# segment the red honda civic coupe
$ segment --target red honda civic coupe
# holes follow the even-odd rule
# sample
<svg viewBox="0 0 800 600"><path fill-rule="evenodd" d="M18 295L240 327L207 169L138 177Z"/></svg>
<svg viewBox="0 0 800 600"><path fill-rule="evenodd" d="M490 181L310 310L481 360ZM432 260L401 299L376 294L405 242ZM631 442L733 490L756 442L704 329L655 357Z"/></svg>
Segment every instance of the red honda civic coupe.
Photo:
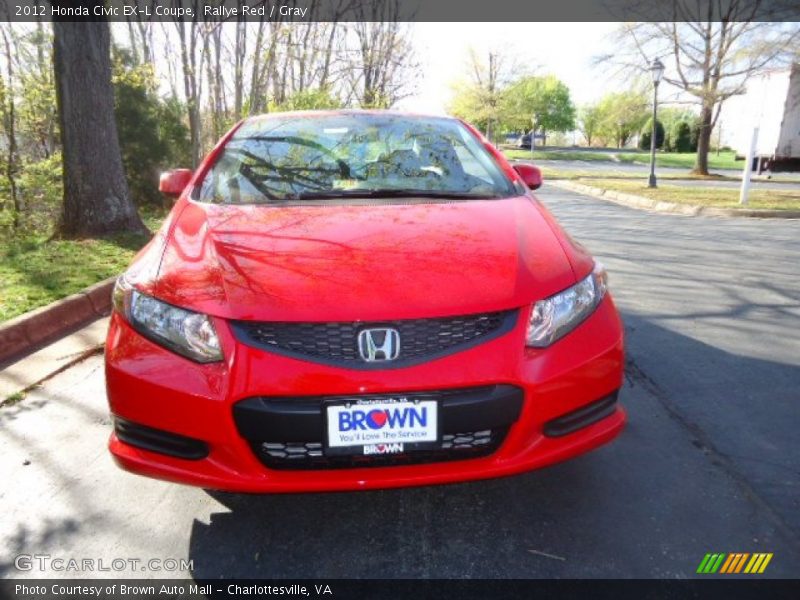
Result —
<svg viewBox="0 0 800 600"><path fill-rule="evenodd" d="M162 175L161 190L179 197L166 222L116 283L106 350L107 393L114 426L109 448L119 466L132 472L201 487L244 492L293 492L368 489L433 484L517 474L579 455L613 439L624 427L625 413L617 401L623 373L623 328L607 288L604 268L564 232L530 190L541 186L540 170L528 165L512 166L479 132L461 120L378 111L286 112L246 119L225 135L196 171L178 170Z"/></svg>

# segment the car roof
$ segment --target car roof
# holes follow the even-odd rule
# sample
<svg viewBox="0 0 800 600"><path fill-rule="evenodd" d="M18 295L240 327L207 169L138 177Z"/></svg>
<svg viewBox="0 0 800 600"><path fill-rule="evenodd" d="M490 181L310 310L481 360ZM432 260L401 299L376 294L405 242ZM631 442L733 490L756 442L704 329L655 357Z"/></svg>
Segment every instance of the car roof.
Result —
<svg viewBox="0 0 800 600"><path fill-rule="evenodd" d="M328 109L324 110L306 110L279 112L254 115L247 118L245 122L252 123L264 120L306 117L310 118L317 117L324 117L342 115L364 115L387 116L394 116L412 119L427 119L458 120L451 116L440 114L429 114L405 111L386 109Z"/></svg>

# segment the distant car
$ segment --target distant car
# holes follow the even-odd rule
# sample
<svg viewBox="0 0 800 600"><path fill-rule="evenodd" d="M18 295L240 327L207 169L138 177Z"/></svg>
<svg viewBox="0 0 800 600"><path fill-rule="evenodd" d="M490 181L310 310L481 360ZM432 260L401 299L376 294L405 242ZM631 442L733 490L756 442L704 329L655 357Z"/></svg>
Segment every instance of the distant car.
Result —
<svg viewBox="0 0 800 600"><path fill-rule="evenodd" d="M530 133L525 133L517 138L516 143L517 148L524 148L531 149L531 141L532 137Z"/></svg>
<svg viewBox="0 0 800 600"><path fill-rule="evenodd" d="M226 135L195 172L180 169L163 175L160 190L180 197L159 232L117 282L106 348L107 393L114 426L109 449L120 466L136 473L210 488L247 492L351 490L431 484L511 475L577 456L613 439L623 429L625 414L617 400L623 374L623 331L600 264L566 234L529 190L542 184L539 169L523 163L514 167L472 127L456 119L373 111L275 113L246 119Z"/></svg>

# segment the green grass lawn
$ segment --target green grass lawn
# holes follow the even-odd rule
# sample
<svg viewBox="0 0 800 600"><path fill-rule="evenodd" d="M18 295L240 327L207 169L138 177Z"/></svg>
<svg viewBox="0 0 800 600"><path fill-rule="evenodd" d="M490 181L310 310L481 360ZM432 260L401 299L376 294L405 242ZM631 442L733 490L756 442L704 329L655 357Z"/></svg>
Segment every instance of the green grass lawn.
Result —
<svg viewBox="0 0 800 600"><path fill-rule="evenodd" d="M685 168L690 171L695 165L696 153L659 153L656 157L656 165L662 167L668 167ZM735 161L735 152L722 152L718 155L714 153L709 153L709 169L743 169L743 161ZM649 165L650 161L649 153L637 152L630 153L621 153L617 155L621 162L625 162Z"/></svg>
<svg viewBox="0 0 800 600"><path fill-rule="evenodd" d="M532 155L530 150L511 148L504 148L503 151L508 158L523 160L557 160L574 161L578 160L593 161L613 161L615 153L609 152L605 152L558 150L535 150Z"/></svg>
<svg viewBox="0 0 800 600"><path fill-rule="evenodd" d="M642 181L647 179L647 174L611 169L601 171L584 169L564 169L547 165L540 167L545 180L554 179L588 180L593 179L617 179ZM702 176L689 173L671 173L658 173L658 180L703 180L726 181L741 181L737 177L718 175ZM790 180L775 177L771 180L774 184Z"/></svg>
<svg viewBox="0 0 800 600"><path fill-rule="evenodd" d="M46 235L34 235L0 238L0 322L4 321L79 291L84 288L123 271L137 251L148 241L147 237L127 234L101 239L65 240L48 239ZM143 217L149 228L155 231L166 214L161 211L148 211Z"/></svg>
<svg viewBox="0 0 800 600"><path fill-rule="evenodd" d="M598 161L628 163L650 165L650 152L627 150L616 152L581 151L575 150L535 150L532 157L530 150L510 149L504 149L505 155L512 159L555 160L566 160L570 161L579 160L598 162ZM656 166L683 168L691 170L695 163L696 153L657 153L656 160ZM743 169L743 161L735 161L735 152L721 152L719 156L713 151L709 156L709 169Z"/></svg>
<svg viewBox="0 0 800 600"><path fill-rule="evenodd" d="M653 199L683 204L725 208L772 209L773 210L800 210L800 191L795 189L787 190L755 190L751 189L747 206L739 205L739 188L729 188L689 187L661 184L655 189L648 188L645 181L632 181L621 179L593 179L584 181L577 180L590 186L637 195Z"/></svg>

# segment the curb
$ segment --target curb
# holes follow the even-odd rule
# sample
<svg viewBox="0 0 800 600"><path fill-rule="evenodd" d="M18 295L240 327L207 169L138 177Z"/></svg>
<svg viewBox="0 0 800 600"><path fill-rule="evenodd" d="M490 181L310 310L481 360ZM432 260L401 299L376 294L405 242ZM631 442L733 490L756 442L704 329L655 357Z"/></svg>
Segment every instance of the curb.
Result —
<svg viewBox="0 0 800 600"><path fill-rule="evenodd" d="M25 355L44 344L59 338L87 323L108 314L111 308L111 295L116 277L111 277L72 295L14 318L0 325L0 365Z"/></svg>
<svg viewBox="0 0 800 600"><path fill-rule="evenodd" d="M734 209L682 204L671 202L655 200L636 195L613 191L564 180L555 180L551 179L547 183L556 187L588 195L633 208L689 216L717 216L747 218L769 218L796 219L800 218L800 210L741 209Z"/></svg>

